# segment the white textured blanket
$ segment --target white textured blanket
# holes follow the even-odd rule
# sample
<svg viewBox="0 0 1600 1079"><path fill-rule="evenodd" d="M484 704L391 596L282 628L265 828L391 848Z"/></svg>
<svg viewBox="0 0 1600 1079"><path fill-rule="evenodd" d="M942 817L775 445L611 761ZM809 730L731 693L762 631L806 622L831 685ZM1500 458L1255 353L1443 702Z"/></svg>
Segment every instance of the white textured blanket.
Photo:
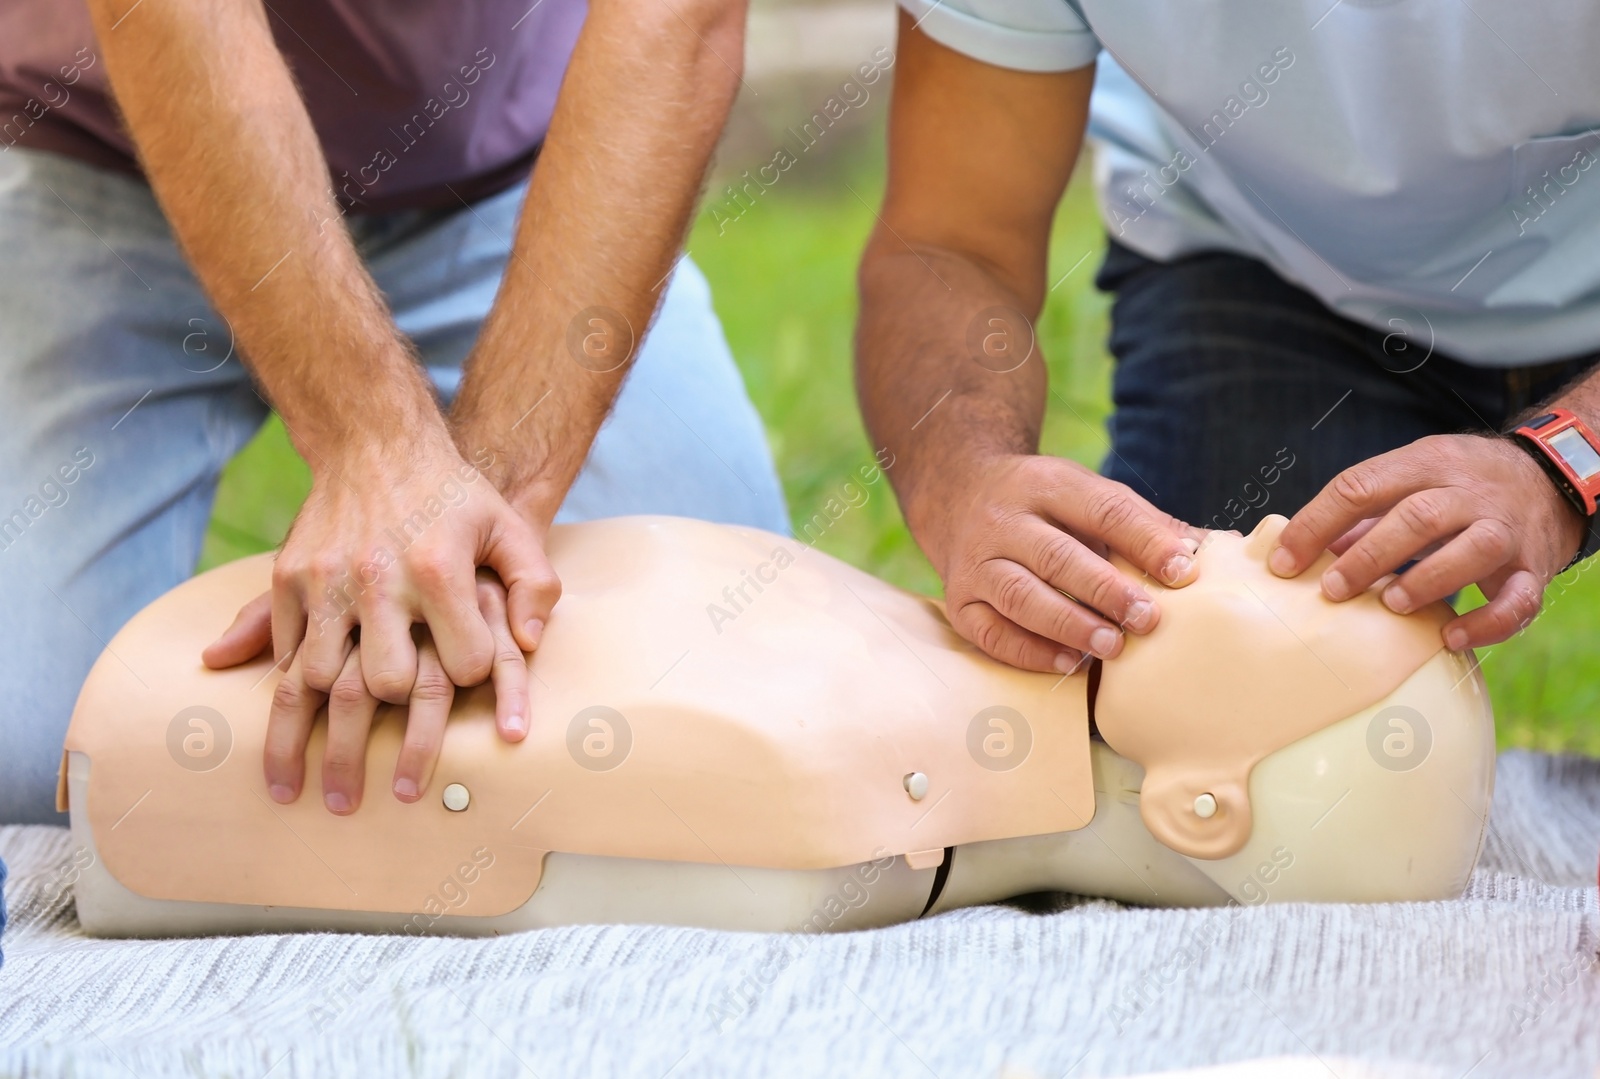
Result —
<svg viewBox="0 0 1600 1079"><path fill-rule="evenodd" d="M10 914L0 975L0 1075L309 1077L333 1076L765 1076L1085 1077L1232 1064L1201 1076L1596 1077L1600 1058L1600 922L1594 876L1600 843L1600 762L1511 752L1502 758L1487 850L1467 897L1455 902L1361 907L1297 905L1206 911L1149 911L1068 899L963 911L896 928L836 936L772 936L647 927L547 930L490 940L304 935L156 942L86 940L76 929L67 877L71 846L65 829L0 828Z"/></svg>

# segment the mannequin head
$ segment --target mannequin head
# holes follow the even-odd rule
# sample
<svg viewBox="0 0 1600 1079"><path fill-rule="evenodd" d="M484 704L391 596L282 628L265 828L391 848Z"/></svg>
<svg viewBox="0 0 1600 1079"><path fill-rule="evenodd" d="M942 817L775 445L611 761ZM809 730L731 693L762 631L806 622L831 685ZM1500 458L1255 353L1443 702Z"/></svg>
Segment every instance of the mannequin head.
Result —
<svg viewBox="0 0 1600 1079"><path fill-rule="evenodd" d="M1444 603L1401 617L1378 602L1380 587L1340 604L1324 599L1317 581L1331 554L1294 579L1273 576L1265 564L1286 519L1273 515L1247 537L1213 532L1198 554L1198 578L1181 590L1146 581L1162 606L1163 621L1148 638L1130 638L1122 656L1105 665L1093 708L1098 729L1112 748L1145 767L1140 800L1142 820L1159 841L1186 856L1241 903L1274 898L1394 899L1398 880L1418 894L1458 894L1476 857L1492 788L1494 749L1492 717L1484 685L1471 656L1443 650L1439 629L1452 615Z"/></svg>
<svg viewBox="0 0 1600 1079"><path fill-rule="evenodd" d="M1263 757L1384 700L1443 648L1440 630L1451 614L1447 604L1434 604L1410 615L1396 615L1378 601L1378 587L1338 605L1325 598L1316 581L1334 557L1326 553L1304 574L1284 580L1267 569L1267 558L1287 520L1272 514L1248 536L1212 532L1198 555L1195 582L1176 590L1145 580L1162 610L1162 623L1148 636L1131 638L1118 659L1106 664L1094 705L1096 723L1110 747L1147 768L1141 800L1145 823L1164 845L1196 858L1223 858L1241 849L1251 833L1250 772Z"/></svg>
<svg viewBox="0 0 1600 1079"><path fill-rule="evenodd" d="M1394 615L1368 595L1336 605L1321 598L1317 570L1286 581L1267 572L1266 559L1285 519L1269 518L1249 537L1214 532L1198 554L1199 574L1179 591L1146 581L1163 606L1162 623L1146 638L1129 638L1120 657L1102 665L1090 701L1103 742L1092 745L1096 816L1082 831L973 844L958 849L939 911L1009 894L1058 889L1146 905L1258 904L1285 901L1421 901L1461 895L1480 850L1493 786L1494 740L1491 710L1472 656L1443 651L1438 628L1450 615L1443 605L1408 616Z"/></svg>

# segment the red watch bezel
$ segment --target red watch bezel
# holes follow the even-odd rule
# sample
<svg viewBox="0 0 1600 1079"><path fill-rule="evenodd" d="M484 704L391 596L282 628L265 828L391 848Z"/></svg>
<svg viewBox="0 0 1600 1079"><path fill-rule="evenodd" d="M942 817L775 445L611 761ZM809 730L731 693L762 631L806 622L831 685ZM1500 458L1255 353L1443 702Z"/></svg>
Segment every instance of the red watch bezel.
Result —
<svg viewBox="0 0 1600 1079"><path fill-rule="evenodd" d="M1600 437L1581 419L1568 409L1552 408L1515 429L1513 433L1533 443L1566 480L1572 492L1581 500L1584 513L1592 518L1600 508L1600 472L1586 481L1580 478L1569 462L1550 442L1551 437L1568 430L1576 430L1596 453L1600 455Z"/></svg>

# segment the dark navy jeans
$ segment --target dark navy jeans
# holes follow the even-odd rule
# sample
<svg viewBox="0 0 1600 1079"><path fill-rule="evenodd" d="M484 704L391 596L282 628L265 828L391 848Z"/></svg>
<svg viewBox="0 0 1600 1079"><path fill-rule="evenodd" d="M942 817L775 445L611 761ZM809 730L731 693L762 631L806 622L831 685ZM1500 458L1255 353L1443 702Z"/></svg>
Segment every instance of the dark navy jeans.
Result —
<svg viewBox="0 0 1600 1079"><path fill-rule="evenodd" d="M1110 347L1115 359L1111 448L1101 470L1194 526L1249 531L1267 513L1293 514L1342 469L1430 434L1495 430L1593 367L1600 354L1529 367L1499 369L1467 366L1432 349L1426 319L1397 307L1388 329L1378 330L1346 320L1256 260L1229 253L1202 253L1169 263L1153 262L1113 241L1096 283L1114 296Z"/></svg>

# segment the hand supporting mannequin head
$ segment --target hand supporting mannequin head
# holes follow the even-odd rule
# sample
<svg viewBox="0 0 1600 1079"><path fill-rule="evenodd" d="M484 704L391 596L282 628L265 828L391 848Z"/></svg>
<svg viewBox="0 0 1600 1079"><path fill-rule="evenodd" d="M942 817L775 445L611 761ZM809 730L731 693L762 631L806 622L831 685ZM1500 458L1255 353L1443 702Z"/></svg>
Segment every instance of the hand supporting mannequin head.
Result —
<svg viewBox="0 0 1600 1079"><path fill-rule="evenodd" d="M397 803L385 789L399 747L404 709L380 709L368 744L368 795L348 818L329 815L314 795L280 807L265 798L260 760L274 674L268 656L227 672L200 669L198 651L269 578L265 556L219 568L158 599L117 635L85 684L65 747L74 832L97 859L79 886L79 915L90 932L190 933L297 927L394 928L405 913L450 900L427 926L477 933L575 921L645 921L797 929L813 903L874 881L874 900L828 928L902 921L930 909L1050 887L1151 903L1430 898L1458 893L1476 857L1493 769L1493 736L1481 682L1463 657L1439 651L1439 611L1394 616L1368 595L1334 606L1317 593L1316 570L1282 581L1264 569L1281 517L1248 538L1216 534L1200 552L1198 579L1181 590L1147 583L1164 607L1160 626L1103 667L1095 709L1105 745L1089 746L1088 677L1024 673L989 660L952 632L938 607L791 540L751 530L666 518L626 518L553 529L549 553L566 589L533 663L533 724L526 742L511 747L496 737L488 687L457 694L437 771L419 803ZM1127 863L1145 866L1161 888L1125 887L1112 878ZM196 716L228 741L188 753ZM308 751L308 776L317 776L324 739L320 718ZM452 782L471 790L464 810L440 800Z"/></svg>

